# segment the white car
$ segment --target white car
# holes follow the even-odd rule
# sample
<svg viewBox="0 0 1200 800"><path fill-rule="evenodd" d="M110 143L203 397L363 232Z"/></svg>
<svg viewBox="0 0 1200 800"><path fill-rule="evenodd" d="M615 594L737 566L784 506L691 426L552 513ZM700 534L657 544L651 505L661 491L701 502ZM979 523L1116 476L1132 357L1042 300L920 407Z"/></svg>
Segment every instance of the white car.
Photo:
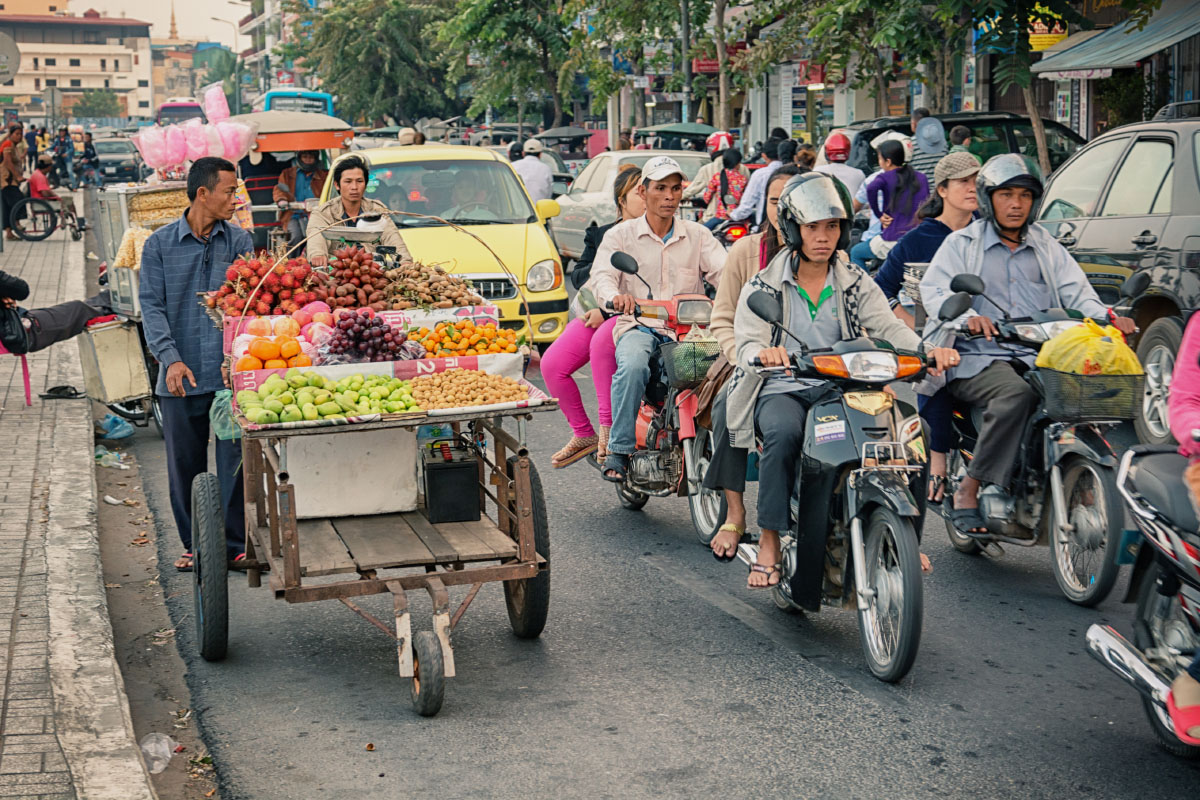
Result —
<svg viewBox="0 0 1200 800"><path fill-rule="evenodd" d="M563 259L578 259L582 254L586 232L589 227L606 225L618 219L612 193L616 175L622 165L632 163L641 166L652 158L665 155L675 159L683 169L687 180L691 180L703 165L710 161L708 154L703 152L667 150L627 150L600 153L588 163L573 183L569 192L556 198L561 209L559 215L550 220L550 227Z"/></svg>

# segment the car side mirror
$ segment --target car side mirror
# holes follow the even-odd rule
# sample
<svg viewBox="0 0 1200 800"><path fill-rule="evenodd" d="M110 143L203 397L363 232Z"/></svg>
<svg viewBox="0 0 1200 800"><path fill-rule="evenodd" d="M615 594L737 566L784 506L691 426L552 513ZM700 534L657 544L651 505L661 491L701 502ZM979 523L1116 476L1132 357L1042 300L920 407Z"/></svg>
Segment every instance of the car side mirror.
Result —
<svg viewBox="0 0 1200 800"><path fill-rule="evenodd" d="M1144 293L1149 287L1151 283L1151 277L1147 272L1143 271L1136 272L1123 282L1120 288L1120 297L1129 299L1134 298Z"/></svg>
<svg viewBox="0 0 1200 800"><path fill-rule="evenodd" d="M956 293L946 300L941 306L939 310L938 317L941 321L947 322L956 319L966 312L971 306L973 302L973 296L965 291Z"/></svg>
<svg viewBox="0 0 1200 800"><path fill-rule="evenodd" d="M539 219L544 222L550 218L558 216L561 210L557 201L552 199L544 199L537 201L535 207L535 211Z"/></svg>
<svg viewBox="0 0 1200 800"><path fill-rule="evenodd" d="M610 261L614 269L626 274L633 275L638 274L638 265L635 259L626 253L618 251L613 254Z"/></svg>
<svg viewBox="0 0 1200 800"><path fill-rule="evenodd" d="M955 293L964 292L970 295L982 295L985 289L985 282L977 275L966 273L960 273L953 278L950 284L950 290Z"/></svg>
<svg viewBox="0 0 1200 800"><path fill-rule="evenodd" d="M782 308L778 300L766 292L760 290L752 293L747 299L748 306L753 313L764 321L772 325L782 324Z"/></svg>

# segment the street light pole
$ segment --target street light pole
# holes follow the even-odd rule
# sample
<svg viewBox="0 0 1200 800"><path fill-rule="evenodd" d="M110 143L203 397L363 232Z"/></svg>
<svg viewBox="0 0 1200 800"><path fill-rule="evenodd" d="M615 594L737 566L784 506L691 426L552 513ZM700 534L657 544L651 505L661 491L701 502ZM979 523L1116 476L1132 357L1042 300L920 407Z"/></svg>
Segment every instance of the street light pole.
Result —
<svg viewBox="0 0 1200 800"><path fill-rule="evenodd" d="M682 11L681 34L682 42L681 53L684 78L682 109L682 123L687 123L690 118L690 97L692 77L691 65L688 53L690 38L689 0L681 0Z"/></svg>
<svg viewBox="0 0 1200 800"><path fill-rule="evenodd" d="M231 21L218 18L214 16L209 19L231 25L233 32L233 56L235 60L234 71L234 102L235 114L241 114L241 97L240 68L239 63L240 55L237 44L238 29L236 24Z"/></svg>

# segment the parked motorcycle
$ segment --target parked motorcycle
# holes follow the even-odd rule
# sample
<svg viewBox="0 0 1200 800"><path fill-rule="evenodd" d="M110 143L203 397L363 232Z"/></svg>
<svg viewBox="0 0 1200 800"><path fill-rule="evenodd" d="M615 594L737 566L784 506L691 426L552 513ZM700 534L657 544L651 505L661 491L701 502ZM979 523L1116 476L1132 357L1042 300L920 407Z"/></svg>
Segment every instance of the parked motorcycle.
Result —
<svg viewBox="0 0 1200 800"><path fill-rule="evenodd" d="M927 452L922 421L914 407L882 390L889 382L919 380L926 372L925 360L918 354L894 350L860 338L825 349L804 349L792 358L792 374L828 381L831 393L808 409L805 425L805 439L797 470L797 495L791 499L791 529L781 533L782 576L772 591L777 606L817 612L822 605L857 609L862 647L871 672L881 680L894 683L905 676L915 660L922 631L923 597L919 541L924 514ZM764 292L755 292L748 300L751 311L784 333L780 302ZM962 294L948 300L941 309L944 321L958 317L971 305L971 296ZM741 543L737 556L749 566L757 560L758 544ZM762 367L760 375L790 369Z"/></svg>
<svg viewBox="0 0 1200 800"><path fill-rule="evenodd" d="M1200 649L1200 528L1182 477L1188 461L1169 446L1137 445L1123 454L1116 485L1140 534L1131 581L1123 602L1137 601L1132 643L1108 625L1093 624L1086 633L1087 652L1140 692L1149 722L1162 747L1177 757L1200 759L1200 747L1180 741L1166 708L1171 682L1187 667Z"/></svg>
<svg viewBox="0 0 1200 800"><path fill-rule="evenodd" d="M651 359L651 372L636 421L637 450L631 457L625 480L615 485L621 505L630 510L641 510L652 496L661 497L687 493L688 482L698 481L695 452L697 399L692 389L698 385L721 350L715 339L697 337L709 324L713 301L703 294L674 296L671 300L655 301L648 285L651 298L639 301L633 317L663 321L674 338L665 333L658 338L657 357ZM617 252L610 261L618 271L637 276L637 262L628 254ZM602 466L593 456L588 461L601 470Z"/></svg>
<svg viewBox="0 0 1200 800"><path fill-rule="evenodd" d="M1022 445L1009 487L986 485L979 493L979 509L989 532L979 536L958 532L950 518L951 498L967 475L982 422L982 408L955 407L953 421L958 441L948 454L946 497L941 509L952 546L965 554L1003 555L1002 543L1029 547L1049 542L1054 575L1062 592L1074 603L1091 607L1105 599L1114 584L1120 567L1116 562L1122 525L1115 475L1117 456L1105 435L1109 429L1134 416L1142 395L1142 375L1076 375L1033 367L1022 376L1041 398L1037 410L1024 426ZM1073 326L1084 324L1082 316L1054 308L1024 319L1005 316L995 323L999 333L992 338L998 343L1035 348ZM986 297L982 278L962 273L951 281L951 291ZM963 330L959 337L971 337Z"/></svg>

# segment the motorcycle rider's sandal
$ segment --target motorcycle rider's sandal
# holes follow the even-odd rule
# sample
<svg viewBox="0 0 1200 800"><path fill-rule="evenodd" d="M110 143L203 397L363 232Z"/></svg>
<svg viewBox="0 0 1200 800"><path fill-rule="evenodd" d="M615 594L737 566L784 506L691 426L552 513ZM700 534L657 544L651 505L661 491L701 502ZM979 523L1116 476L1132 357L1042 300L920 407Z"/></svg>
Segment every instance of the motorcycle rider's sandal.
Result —
<svg viewBox="0 0 1200 800"><path fill-rule="evenodd" d="M948 484L946 476L942 475L930 474L927 492L927 503L941 506L945 496L945 490Z"/></svg>
<svg viewBox="0 0 1200 800"><path fill-rule="evenodd" d="M988 535L986 523L980 514L979 508L951 508L951 521L957 531L963 535L971 537L982 537Z"/></svg>
<svg viewBox="0 0 1200 800"><path fill-rule="evenodd" d="M594 436L588 437L573 436L566 446L561 449L552 456L552 465L556 470L569 466L586 457L597 450L598 438Z"/></svg>
<svg viewBox="0 0 1200 800"><path fill-rule="evenodd" d="M1200 688L1195 687L1196 681L1185 673L1177 678L1173 684L1167 698L1167 709L1175 730L1176 735L1183 743L1194 746L1200 745L1200 703L1195 702L1193 695L1200 695ZM1176 702L1176 693L1181 695L1180 699L1189 705L1178 706Z"/></svg>
<svg viewBox="0 0 1200 800"><path fill-rule="evenodd" d="M600 425L599 428L598 443L596 451L596 458L602 461L607 458L608 452L608 444L610 436L611 426Z"/></svg>
<svg viewBox="0 0 1200 800"><path fill-rule="evenodd" d="M732 548L727 551L724 555L718 554L714 546L712 550L713 555L718 561L725 562L732 562L736 557L739 544L750 541L749 537L746 535L744 526L738 526L731 523L726 523L719 528L715 538L720 537L722 532L733 532L736 536Z"/></svg>
<svg viewBox="0 0 1200 800"><path fill-rule="evenodd" d="M623 483L626 477L626 473L629 465L630 455L609 452L603 464L602 475L605 481L616 483Z"/></svg>
<svg viewBox="0 0 1200 800"><path fill-rule="evenodd" d="M769 589L777 586L780 582L782 574L781 571L782 563L767 566L756 563L749 568L750 573L758 572L768 575L768 582L764 585L755 585L747 584L747 589L754 590ZM772 575L776 576L774 581L770 580Z"/></svg>

